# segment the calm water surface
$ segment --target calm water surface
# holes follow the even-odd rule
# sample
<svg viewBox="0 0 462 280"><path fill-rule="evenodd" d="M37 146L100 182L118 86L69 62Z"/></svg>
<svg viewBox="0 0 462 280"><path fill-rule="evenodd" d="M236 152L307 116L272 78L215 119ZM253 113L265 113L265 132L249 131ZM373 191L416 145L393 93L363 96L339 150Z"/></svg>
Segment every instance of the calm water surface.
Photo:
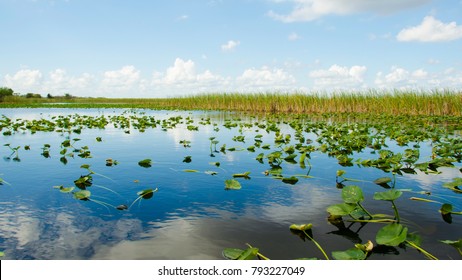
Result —
<svg viewBox="0 0 462 280"><path fill-rule="evenodd" d="M10 136L1 135L0 177L9 184L0 185L0 250L5 253L4 259L223 259L222 250L227 247L246 248L246 243L259 248L264 255L273 259L292 259L310 257L324 258L312 242L303 240L289 231L290 224L313 223L313 236L328 252L353 248L354 244L375 241L375 234L382 224L346 224L335 226L328 223L326 208L330 205L341 202L341 190L336 188L335 179L337 169L345 169L348 177L363 181L353 183L363 188L366 197L364 206L374 213L394 214L388 203L372 200L374 192L385 190L370 181L389 175L378 169L339 166L336 159L319 152L312 152L310 179L301 178L296 185L285 184L263 173L270 168L266 161L262 164L254 159L259 154L274 151L274 132L269 133L256 127L224 127L225 120L233 117L221 113L158 111L147 111L143 113L161 120L182 115L182 123L171 129L163 130L160 125L141 132L132 127L129 131L109 125L104 129L83 129L79 135L55 132L17 132ZM416 193L405 193L396 203L410 230L418 232L423 238L422 246L440 259L461 259L456 250L437 240L457 240L462 237L462 224L460 216L454 216L451 224L444 222L438 212L440 205L431 203L419 203L408 199ZM429 191L450 201L457 212L462 210L461 198L449 190L442 188L442 184L460 176L460 163L457 168L446 168L441 175L428 175L424 174L397 176L398 188ZM94 116L122 115L123 110L17 109L0 109L0 114L13 119L50 119L54 116L79 114ZM91 201L78 201L70 194L62 193L52 186L72 187L75 180L88 172L79 167L87 163L94 172ZM414 249L396 247L386 248L371 255L370 259L424 259L425 257ZM60 161L61 143L69 137L82 139L74 144L77 149L88 145L92 158L69 157L66 165ZM137 192L150 188L159 189L151 199L138 200L129 210L121 211L110 206L129 205L138 197ZM232 174L250 171L250 179L238 178L242 186L240 190L225 190L225 180L232 179ZM257 134L262 134L263 144L271 144L271 150L256 149L255 153L246 150ZM307 174L308 168L302 169L300 165L283 162L284 175ZM235 147L237 151L210 152L210 137L216 137L218 150L225 143L227 148ZM8 158L12 152L4 144L21 147L18 161ZM429 157L431 151L429 145L421 144L421 158ZM152 159L152 168L142 168L137 163L146 158ZM41 156L43 144L50 144L50 158ZM233 141L235 135L245 135L245 143ZM118 161L118 165L106 166L108 157ZM283 133L293 133L290 127L281 123ZM188 130L187 125L198 126L198 131ZM390 149L403 150L403 148L390 143ZM190 148L179 143L184 140L190 141ZM199 124L208 117L212 121L208 124ZM306 133L306 137L315 140L317 136ZM191 156L191 162L182 162L186 156ZM249 118L248 122L257 123L261 120ZM217 175L210 175L205 171L214 171ZM220 162L219 168L210 162ZM31 150L23 150L28 144ZM199 172L184 172L188 169Z"/></svg>

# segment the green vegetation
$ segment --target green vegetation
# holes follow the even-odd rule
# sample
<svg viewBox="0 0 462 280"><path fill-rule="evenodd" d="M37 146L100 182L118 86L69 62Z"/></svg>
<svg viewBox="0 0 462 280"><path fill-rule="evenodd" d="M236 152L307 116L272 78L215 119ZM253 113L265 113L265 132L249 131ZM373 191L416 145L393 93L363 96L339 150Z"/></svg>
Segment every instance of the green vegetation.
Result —
<svg viewBox="0 0 462 280"><path fill-rule="evenodd" d="M359 113L397 115L462 116L462 93L448 90L427 92L413 91L377 91L371 90L367 92L355 93L336 93L332 94L316 93L310 93L306 94L298 93L289 94L285 93L256 93L252 94L230 93L224 93L202 94L189 96L169 98L144 98L134 99L120 98L116 99L100 98L77 98L68 94L61 97L39 98L27 98L15 96L6 96L0 104L0 107L68 107L91 108L140 108L163 109L198 110L223 110L271 113L314 114L335 113ZM196 130L195 126L190 126L189 130Z"/></svg>
<svg viewBox="0 0 462 280"><path fill-rule="evenodd" d="M462 214L452 203L460 198L462 183L460 176L440 184L443 191L450 192L451 196L443 197L426 192L400 188L400 178L420 174L440 175L443 168L459 168L462 161L462 116L456 114L427 116L397 114L393 116L387 115L348 113L315 115L295 114L289 115L277 114L245 116L244 121L236 115L222 120L221 125L205 117L199 120L188 117L169 114L163 119L128 110L121 114L93 116L79 115L66 115L37 119L11 119L6 116L0 116L0 130L4 138L14 140L16 136L26 133L57 133L65 138L57 149L46 142L41 149L41 155L53 161L53 153L59 153L58 159L65 165L77 155L82 160L93 158L89 146L75 147L81 139L74 137L86 129L118 128L126 133L138 132L142 133L149 129L159 128L159 132L177 129L186 129L190 133L201 134L205 126L209 131L232 130L236 133L227 139L219 139L220 135L206 138L205 154L209 167L222 169L224 176L208 176L208 180L218 180L231 195L245 193L248 189L248 180L272 180L286 188L296 187L313 178L309 172L319 167L311 163L311 154L322 154L337 162L340 167L375 168L386 174L370 181L363 181L349 177L344 169L332 170L330 178L321 178L332 182L332 191L339 191L339 199L326 207L326 219L331 225L345 230L345 223L358 224L360 228L355 234L364 228L373 232L375 239L363 244L356 242L354 247L328 253L313 236L312 224L294 224L289 227L291 233L314 244L326 259L367 259L376 252L375 247L385 246L391 250L395 247L415 249L431 260L437 257L423 249L425 245L417 232L410 232L415 228L419 229L398 203L409 194L414 194L407 203L430 203L439 204L433 213L445 223L452 224L452 217ZM130 210L135 203L152 198L157 189L150 188L137 192L131 203L117 205L105 199L98 190L115 192L109 188L95 184L96 175L106 177L90 169L89 164L79 166L87 171L74 180L71 186L59 185L54 187L64 194L69 194L81 203L94 202L109 209ZM245 153L255 160L255 171L244 171L238 165L233 171L230 166L208 159L219 154L236 153ZM249 245L247 249L226 248L223 252L224 257L232 259L269 259L256 248ZM4 159L19 163L19 155L30 153L31 149L8 143L1 146L6 152ZM154 162L149 158L139 158L132 164L138 168L151 168L155 171L162 166L163 162ZM357 181L382 190L373 193L372 203L367 204L367 199ZM177 160L192 166L204 158L182 154ZM189 141L176 139L176 143L189 152L196 147ZM182 170L194 176L202 174L217 175L216 171L201 171L194 169ZM461 241L446 240L441 243L461 251ZM385 205L388 213L376 213L376 204ZM104 145L111 138L96 137L96 145ZM431 155L421 156L421 145L427 145ZM107 158L106 166L118 165L117 161ZM226 147L231 143L237 143L243 147ZM10 184L0 178L0 185ZM376 229L372 224L385 226ZM224 143L218 150L217 143ZM452 98L459 97L453 93Z"/></svg>

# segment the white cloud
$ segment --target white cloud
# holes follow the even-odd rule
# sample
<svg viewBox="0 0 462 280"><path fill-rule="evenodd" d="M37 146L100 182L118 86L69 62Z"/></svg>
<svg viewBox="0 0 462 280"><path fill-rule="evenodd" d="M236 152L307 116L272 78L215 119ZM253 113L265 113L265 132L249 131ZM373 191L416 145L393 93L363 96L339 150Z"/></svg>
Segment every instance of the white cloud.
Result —
<svg viewBox="0 0 462 280"><path fill-rule="evenodd" d="M295 87L296 79L290 74L282 69L277 68L271 69L268 67L264 66L259 69L251 68L252 69L247 69L236 79L238 86L239 90L246 91L270 91L291 89Z"/></svg>
<svg viewBox="0 0 462 280"><path fill-rule="evenodd" d="M197 73L195 63L191 60L184 60L180 58L176 58L174 65L168 68L165 73L157 72L153 74L152 84L154 88L173 95L176 94L188 94L197 92L214 91L226 86L229 84L229 79L213 74L211 71L207 70L201 73Z"/></svg>
<svg viewBox="0 0 462 280"><path fill-rule="evenodd" d="M314 79L314 87L318 89L351 89L362 88L365 86L364 81L364 76L367 70L367 66L360 66L356 65L349 68L344 66L340 66L335 64L328 69L321 69L312 71L309 73L309 77Z"/></svg>
<svg viewBox="0 0 462 280"><path fill-rule="evenodd" d="M82 95L90 95L93 93L88 91L90 88L94 88L95 80L93 76L87 73L82 74L80 77L73 77L68 75L66 69L57 69L49 73L49 78L43 82L42 91L45 93L50 93L53 95L62 95L66 93L70 93Z"/></svg>
<svg viewBox="0 0 462 280"><path fill-rule="evenodd" d="M375 81L375 85L380 88L393 89L401 89L424 88L430 86L429 81L433 80L434 83L436 83L436 75L432 75L431 78L429 73L423 69L418 69L412 72L403 68L399 67L392 67L389 73L385 74L382 72L378 72Z"/></svg>
<svg viewBox="0 0 462 280"><path fill-rule="evenodd" d="M104 73L102 83L103 87L120 89L124 89L133 85L140 79L140 72L133 66L125 66L120 69L112 71L107 71Z"/></svg>
<svg viewBox="0 0 462 280"><path fill-rule="evenodd" d="M42 73L38 70L22 69L24 70L20 70L13 75L6 74L5 79L5 83L6 87L12 88L16 92L22 93L35 92L40 92L40 87L42 80Z"/></svg>
<svg viewBox="0 0 462 280"><path fill-rule="evenodd" d="M398 41L402 41L406 42L410 41L431 42L437 42L450 41L457 40L462 38L462 26L456 24L456 22L444 23L436 19L432 16L425 17L420 25L406 28L400 31L396 37Z"/></svg>
<svg viewBox="0 0 462 280"><path fill-rule="evenodd" d="M240 44L240 42L239 41L229 40L227 43L222 45L221 47L222 51L228 52L230 51L234 51Z"/></svg>
<svg viewBox="0 0 462 280"><path fill-rule="evenodd" d="M279 14L273 11L269 11L268 15L274 19L286 22L311 21L330 14L342 15L366 12L369 12L377 14L390 14L401 10L419 6L432 1L430 0L391 0L383 1L361 0L351 0L347 1L343 0L288 0L286 1L274 1L277 2L290 2L294 3L294 7L291 13L287 14Z"/></svg>

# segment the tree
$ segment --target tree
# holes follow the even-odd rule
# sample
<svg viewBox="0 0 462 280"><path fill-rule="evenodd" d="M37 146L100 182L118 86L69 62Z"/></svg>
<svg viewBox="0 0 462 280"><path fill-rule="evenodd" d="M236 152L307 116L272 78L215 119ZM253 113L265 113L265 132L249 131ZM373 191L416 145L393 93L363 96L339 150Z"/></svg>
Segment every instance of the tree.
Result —
<svg viewBox="0 0 462 280"><path fill-rule="evenodd" d="M2 102L4 98L5 97L9 96L13 96L14 91L10 88L6 87L0 87L0 102Z"/></svg>

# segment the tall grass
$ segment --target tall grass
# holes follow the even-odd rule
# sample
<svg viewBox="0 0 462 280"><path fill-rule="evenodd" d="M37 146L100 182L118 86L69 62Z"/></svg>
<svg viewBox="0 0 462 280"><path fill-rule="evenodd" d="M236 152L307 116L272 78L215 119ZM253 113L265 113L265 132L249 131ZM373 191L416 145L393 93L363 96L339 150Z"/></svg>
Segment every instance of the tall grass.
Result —
<svg viewBox="0 0 462 280"><path fill-rule="evenodd" d="M392 115L407 115L462 116L462 93L448 90L427 92L415 91L381 91L371 90L366 92L356 93L350 93L344 92L327 94L321 93L213 93L167 98L76 98L69 100L37 99L7 98L1 103L0 107L17 107L26 106L37 107L41 106L50 107L112 107L166 109L199 110L224 110L253 112L276 113L316 114L325 113L362 113Z"/></svg>
<svg viewBox="0 0 462 280"><path fill-rule="evenodd" d="M369 91L365 93L339 93L327 95L323 93L303 94L299 93L289 94L267 93L245 94L237 93L217 94L208 94L155 100L156 103L166 107L185 109L224 110L257 112L314 114L325 113L366 113L396 115L443 115L462 116L462 93L445 91L423 92L407 92L399 91L389 92Z"/></svg>

